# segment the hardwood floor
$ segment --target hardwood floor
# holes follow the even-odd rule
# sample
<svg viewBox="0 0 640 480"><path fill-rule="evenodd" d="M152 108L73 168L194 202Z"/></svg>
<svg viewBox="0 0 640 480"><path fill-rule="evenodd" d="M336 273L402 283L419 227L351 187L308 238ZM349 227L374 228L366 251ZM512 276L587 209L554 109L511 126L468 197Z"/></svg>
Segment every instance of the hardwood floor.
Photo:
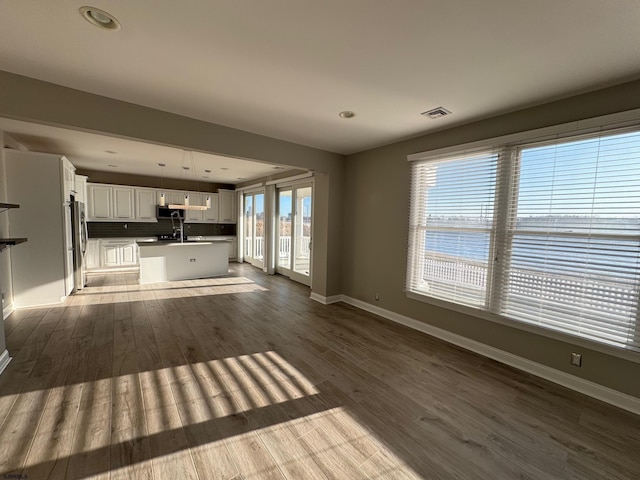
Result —
<svg viewBox="0 0 640 480"><path fill-rule="evenodd" d="M7 344L13 359L0 378L0 475L34 480L63 478L160 479L414 479L640 479L640 418L341 303L324 307L308 298L308 289L280 277L270 277L248 266L232 264L233 274L223 278L138 286L136 273L90 275L90 286L61 306L15 311L6 321Z"/></svg>

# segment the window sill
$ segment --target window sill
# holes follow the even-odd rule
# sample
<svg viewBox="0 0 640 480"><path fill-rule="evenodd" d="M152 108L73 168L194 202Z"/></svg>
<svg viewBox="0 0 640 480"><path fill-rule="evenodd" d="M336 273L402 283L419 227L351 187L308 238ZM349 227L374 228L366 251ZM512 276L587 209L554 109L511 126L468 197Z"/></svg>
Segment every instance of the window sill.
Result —
<svg viewBox="0 0 640 480"><path fill-rule="evenodd" d="M458 304L416 293L406 291L407 298L425 303L460 313L476 318L489 321L513 328L531 333L569 344L578 346L636 363L640 363L640 353L630 350L601 343L580 337L571 335L545 328L511 319L483 310Z"/></svg>

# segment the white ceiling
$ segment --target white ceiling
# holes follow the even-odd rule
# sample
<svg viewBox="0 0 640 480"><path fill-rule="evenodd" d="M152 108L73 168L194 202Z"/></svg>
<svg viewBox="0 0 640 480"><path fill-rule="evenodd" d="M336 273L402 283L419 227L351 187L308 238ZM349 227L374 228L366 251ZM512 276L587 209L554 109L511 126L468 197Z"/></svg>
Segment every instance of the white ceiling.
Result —
<svg viewBox="0 0 640 480"><path fill-rule="evenodd" d="M0 29L0 65L3 70L146 106L339 153L348 154L441 128L640 78L640 5L638 0L483 0L274 0L210 1L140 0L91 0L90 4L113 14L123 26L118 32L102 31L82 19L77 10L88 1L13 0L1 2ZM420 115L422 111L441 106L453 111L453 115L433 121ZM337 117L341 110L354 110L358 115L349 121Z"/></svg>
<svg viewBox="0 0 640 480"><path fill-rule="evenodd" d="M65 155L76 168L139 175L181 179L209 183L213 182L220 183L236 184L278 173L290 168L271 164L197 152L186 151L175 148L48 126L13 120L0 117L0 129L6 132L30 150ZM164 163L164 168L158 165Z"/></svg>

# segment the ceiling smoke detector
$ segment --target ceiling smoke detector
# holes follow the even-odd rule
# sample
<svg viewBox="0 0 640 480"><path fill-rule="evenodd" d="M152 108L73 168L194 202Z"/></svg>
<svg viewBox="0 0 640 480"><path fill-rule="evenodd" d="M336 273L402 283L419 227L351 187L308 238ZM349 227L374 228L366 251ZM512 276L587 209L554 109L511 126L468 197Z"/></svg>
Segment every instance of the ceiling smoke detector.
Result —
<svg viewBox="0 0 640 480"><path fill-rule="evenodd" d="M442 107L438 107L431 110L425 111L420 114L424 116L432 119L436 119L450 114L452 113L446 109Z"/></svg>

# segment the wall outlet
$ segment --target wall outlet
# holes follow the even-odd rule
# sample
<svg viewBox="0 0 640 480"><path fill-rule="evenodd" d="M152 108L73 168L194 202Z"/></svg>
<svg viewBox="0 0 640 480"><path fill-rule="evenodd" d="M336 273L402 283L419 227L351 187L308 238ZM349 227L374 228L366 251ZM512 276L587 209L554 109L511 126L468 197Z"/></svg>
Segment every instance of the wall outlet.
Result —
<svg viewBox="0 0 640 480"><path fill-rule="evenodd" d="M571 355L571 364L578 367L581 367L582 357L582 355L578 353L572 352Z"/></svg>
<svg viewBox="0 0 640 480"><path fill-rule="evenodd" d="M375 295L375 300L378 301L380 300L380 296L377 292Z"/></svg>

